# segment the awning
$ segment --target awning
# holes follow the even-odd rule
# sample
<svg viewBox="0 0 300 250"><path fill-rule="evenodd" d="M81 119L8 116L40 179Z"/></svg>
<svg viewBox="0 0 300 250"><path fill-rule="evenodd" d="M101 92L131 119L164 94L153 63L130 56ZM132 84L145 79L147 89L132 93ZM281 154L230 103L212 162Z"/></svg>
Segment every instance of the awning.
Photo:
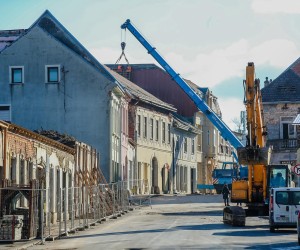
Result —
<svg viewBox="0 0 300 250"><path fill-rule="evenodd" d="M300 125L300 115L299 113L293 122L292 125Z"/></svg>

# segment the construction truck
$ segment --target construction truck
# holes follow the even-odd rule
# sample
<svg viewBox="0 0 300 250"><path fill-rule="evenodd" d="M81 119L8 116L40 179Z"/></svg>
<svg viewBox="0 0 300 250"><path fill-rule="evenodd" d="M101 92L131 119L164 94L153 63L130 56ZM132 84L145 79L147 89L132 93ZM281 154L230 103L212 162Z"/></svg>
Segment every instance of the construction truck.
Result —
<svg viewBox="0 0 300 250"><path fill-rule="evenodd" d="M147 51L164 69L174 81L189 97L195 104L220 132L222 137L232 145L237 150L238 156L236 156L240 165L244 165L248 167L248 177L243 180L237 180L232 183L232 193L231 202L242 202L246 203L248 207L247 212L241 207L236 206L224 208L224 222L227 223L245 225L245 217L253 212L257 212L264 215L267 211L268 202L269 182L272 171L279 169L285 169L287 173L286 178L286 184L288 187L288 177L289 167L285 165L268 166L271 152L270 149L265 147L265 138L266 134L265 127L263 123L263 116L259 80L255 78L254 63L249 63L246 70L245 93L245 99L247 118L247 127L248 133L246 147L241 142L223 121L201 98L167 62L162 57L157 51L134 26L128 18L125 23L121 25L121 29L129 30L138 41L144 46Z"/></svg>
<svg viewBox="0 0 300 250"><path fill-rule="evenodd" d="M217 194L221 194L224 184L227 184L230 190L232 189L232 182L237 180L240 179L244 179L248 177L248 168L245 166L241 166L236 162L223 162L221 168L215 168L212 172L212 178L214 189L215 189Z"/></svg>

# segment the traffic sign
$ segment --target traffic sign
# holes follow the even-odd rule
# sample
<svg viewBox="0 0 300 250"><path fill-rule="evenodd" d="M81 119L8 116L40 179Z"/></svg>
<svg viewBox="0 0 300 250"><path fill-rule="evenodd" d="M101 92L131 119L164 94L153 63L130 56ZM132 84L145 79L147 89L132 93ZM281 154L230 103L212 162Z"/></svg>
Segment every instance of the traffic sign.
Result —
<svg viewBox="0 0 300 250"><path fill-rule="evenodd" d="M300 176L300 164L298 164L294 166L293 171L293 172L299 176Z"/></svg>

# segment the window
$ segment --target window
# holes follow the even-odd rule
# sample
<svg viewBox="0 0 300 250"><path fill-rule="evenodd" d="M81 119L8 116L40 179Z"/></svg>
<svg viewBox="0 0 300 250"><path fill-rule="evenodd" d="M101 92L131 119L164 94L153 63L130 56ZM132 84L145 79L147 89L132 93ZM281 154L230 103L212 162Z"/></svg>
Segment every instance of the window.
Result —
<svg viewBox="0 0 300 250"><path fill-rule="evenodd" d="M158 136L159 130L159 122L160 121L156 120L156 141L158 141L158 140L159 134Z"/></svg>
<svg viewBox="0 0 300 250"><path fill-rule="evenodd" d="M166 125L164 121L162 124L162 141L165 142L165 134L166 130L165 132L166 128Z"/></svg>
<svg viewBox="0 0 300 250"><path fill-rule="evenodd" d="M296 138L296 126L292 125L292 123L295 117L281 117L280 126L280 138L283 139L292 139Z"/></svg>
<svg viewBox="0 0 300 250"><path fill-rule="evenodd" d="M153 140L154 128L153 129L154 121L152 117L150 120L150 140Z"/></svg>
<svg viewBox="0 0 300 250"><path fill-rule="evenodd" d="M168 144L170 144L171 138L171 124L168 124L168 132L167 130L168 136Z"/></svg>
<svg viewBox="0 0 300 250"><path fill-rule="evenodd" d="M0 106L0 120L7 121L11 121L11 117L10 106L8 105L2 105L4 106Z"/></svg>
<svg viewBox="0 0 300 250"><path fill-rule="evenodd" d="M22 66L11 66L9 72L10 70L10 83L15 84L19 84L24 83L24 67Z"/></svg>
<svg viewBox="0 0 300 250"><path fill-rule="evenodd" d="M46 66L46 83L58 83L60 80L60 69L59 71L60 66L56 65L52 65L50 66Z"/></svg>
<svg viewBox="0 0 300 250"><path fill-rule="evenodd" d="M283 205L295 205L295 206L300 204L300 192L298 191L277 191L276 194L276 204Z"/></svg>
<svg viewBox="0 0 300 250"><path fill-rule="evenodd" d="M219 146L219 151L222 155L224 152L223 145L221 143Z"/></svg>
<svg viewBox="0 0 300 250"><path fill-rule="evenodd" d="M142 116L138 115L137 120L137 136L140 137L141 131L141 117Z"/></svg>
<svg viewBox="0 0 300 250"><path fill-rule="evenodd" d="M207 145L210 145L210 131L208 129L207 134Z"/></svg>
<svg viewBox="0 0 300 250"><path fill-rule="evenodd" d="M175 140L176 146L175 147L176 151L179 151L179 142L180 138L178 135L176 138L175 136Z"/></svg>
<svg viewBox="0 0 300 250"><path fill-rule="evenodd" d="M194 156L195 150L195 139L192 139L192 143L191 148L192 146L191 151L191 152Z"/></svg>
<svg viewBox="0 0 300 250"><path fill-rule="evenodd" d="M144 134L144 138L147 138L147 117L144 117L144 132L143 130Z"/></svg>
<svg viewBox="0 0 300 250"><path fill-rule="evenodd" d="M187 153L187 138L184 138L184 153Z"/></svg>
<svg viewBox="0 0 300 250"><path fill-rule="evenodd" d="M202 136L200 133L197 137L197 149L200 153L202 149L201 150L202 140Z"/></svg>
<svg viewBox="0 0 300 250"><path fill-rule="evenodd" d="M217 138L216 131L214 128L213 133L213 141L214 145L212 146L216 146L217 144Z"/></svg>
<svg viewBox="0 0 300 250"><path fill-rule="evenodd" d="M276 202L277 204L288 205L288 192L286 191L279 191L277 192L276 193Z"/></svg>
<svg viewBox="0 0 300 250"><path fill-rule="evenodd" d="M269 186L272 187L286 187L288 183L287 171L286 169L270 168L270 175Z"/></svg>

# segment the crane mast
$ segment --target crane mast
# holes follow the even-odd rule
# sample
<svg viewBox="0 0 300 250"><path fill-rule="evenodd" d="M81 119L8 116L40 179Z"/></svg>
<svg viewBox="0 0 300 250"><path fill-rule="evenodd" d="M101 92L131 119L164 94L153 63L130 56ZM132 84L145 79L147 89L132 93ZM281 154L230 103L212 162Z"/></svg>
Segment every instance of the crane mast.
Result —
<svg viewBox="0 0 300 250"><path fill-rule="evenodd" d="M156 48L150 45L150 44L142 35L133 25L128 18L125 23L121 25L121 29L126 29L130 31L152 56L166 71L171 77L181 88L190 98L195 104L199 110L201 110L212 123L220 132L222 137L226 140L236 149L244 146L241 142L233 133L230 129L208 105L201 98L184 80L180 75L173 70L173 69L163 58L156 50Z"/></svg>

